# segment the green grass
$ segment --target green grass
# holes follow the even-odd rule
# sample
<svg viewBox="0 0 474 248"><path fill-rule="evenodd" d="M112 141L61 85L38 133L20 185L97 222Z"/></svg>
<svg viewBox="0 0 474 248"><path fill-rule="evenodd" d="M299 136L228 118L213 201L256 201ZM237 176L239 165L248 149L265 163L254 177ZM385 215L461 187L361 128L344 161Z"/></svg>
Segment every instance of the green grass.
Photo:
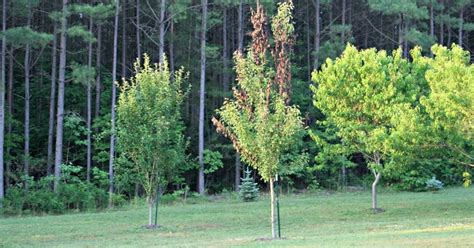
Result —
<svg viewBox="0 0 474 248"><path fill-rule="evenodd" d="M326 194L313 194L284 196L281 200L282 232L285 239L271 241L258 239L270 237L269 210L269 198L263 197L257 202L243 203L233 199L226 199L196 204L177 204L165 205L160 208L159 223L163 226L155 231L141 228L147 219L145 206L132 206L122 210L97 213L82 213L57 216L25 217L0 218L0 247L138 247L225 247L234 246L257 247L280 247L340 247L353 246L376 247L405 247L409 246L430 247L468 247L474 245L474 188L449 188L436 193L383 193L379 195L380 206L387 211L374 215L370 210L370 192Z"/></svg>

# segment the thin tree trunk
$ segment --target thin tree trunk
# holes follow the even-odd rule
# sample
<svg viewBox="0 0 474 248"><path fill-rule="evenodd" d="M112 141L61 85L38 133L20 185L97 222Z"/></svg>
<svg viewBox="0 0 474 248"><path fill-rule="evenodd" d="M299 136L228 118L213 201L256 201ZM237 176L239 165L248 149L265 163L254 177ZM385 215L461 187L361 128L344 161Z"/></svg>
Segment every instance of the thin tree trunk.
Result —
<svg viewBox="0 0 474 248"><path fill-rule="evenodd" d="M307 79L309 83L311 80L311 68L312 70L311 63L311 53L308 51L311 51L311 47L310 42L311 44L310 31L310 9L308 8L306 8L306 49L307 53L306 51L307 75ZM307 4L309 5L309 0L308 0Z"/></svg>
<svg viewBox="0 0 474 248"><path fill-rule="evenodd" d="M314 54L314 61L313 66L314 70L317 70L319 66L319 52L320 48L321 30L321 25L320 20L321 22L320 13L320 0L314 0L313 3L315 7L315 29L316 27L314 45L315 49Z"/></svg>
<svg viewBox="0 0 474 248"><path fill-rule="evenodd" d="M163 63L164 55L164 36L165 36L164 32L164 28L165 24L164 22L165 12L166 0L160 0L160 14L159 33L159 64L161 64Z"/></svg>
<svg viewBox="0 0 474 248"><path fill-rule="evenodd" d="M223 34L222 32L223 38L222 36L223 42L223 54L222 58L223 62L223 75L222 73L223 81L223 90L226 94L229 90L229 84L228 63L228 59L229 61L228 54L227 31L228 27L227 22L227 10L225 6L223 8Z"/></svg>
<svg viewBox="0 0 474 248"><path fill-rule="evenodd" d="M236 151L235 158L235 172L234 185L235 191L239 191L239 190L241 175L240 170L241 172L241 165L240 154L237 152Z"/></svg>
<svg viewBox="0 0 474 248"><path fill-rule="evenodd" d="M342 21L341 23L343 26L346 25L346 0L342 0ZM343 31L341 35L342 42L344 43L345 41L345 31Z"/></svg>
<svg viewBox="0 0 474 248"><path fill-rule="evenodd" d="M57 125L56 132L55 167L55 171L54 192L57 192L61 173L62 154L63 140L63 130L64 108L64 94L65 82L66 60L66 36L67 18L66 14L68 10L67 11L68 0L63 0L62 9L61 31L60 40L60 49L59 72L59 80L57 110Z"/></svg>
<svg viewBox="0 0 474 248"><path fill-rule="evenodd" d="M148 225L150 228L153 224L152 220L153 212L153 202L150 200L148 200Z"/></svg>
<svg viewBox="0 0 474 248"><path fill-rule="evenodd" d="M140 0L136 0L136 37L137 55L137 59L141 60L142 53L141 48L141 41L140 22Z"/></svg>
<svg viewBox="0 0 474 248"><path fill-rule="evenodd" d="M170 33L169 52L169 63L171 75L172 78L174 78L175 67L174 56L174 22L172 18L170 20Z"/></svg>
<svg viewBox="0 0 474 248"><path fill-rule="evenodd" d="M461 48L463 45L463 21L464 15L463 17L464 12L464 8L462 7L460 11L459 20L458 38L458 44Z"/></svg>
<svg viewBox="0 0 474 248"><path fill-rule="evenodd" d="M6 55L6 37L2 35L2 42L0 66L0 77L1 75L0 81L1 85L0 86L0 208L3 207L2 203L4 196L4 137L5 115L5 89L6 75L5 71ZM2 32L6 32L6 18L7 20L6 0L3 0L2 5Z"/></svg>
<svg viewBox="0 0 474 248"><path fill-rule="evenodd" d="M381 177L381 173L379 172L374 172L375 178L375 179L372 185L372 209L376 210L378 209L377 200L377 193L376 188L378 184Z"/></svg>
<svg viewBox="0 0 474 248"><path fill-rule="evenodd" d="M9 59L8 80L8 120L7 133L10 138L12 131L13 109L13 77L14 79L13 70L14 70L13 65L14 65L13 56L14 49L12 47L10 50ZM6 160L5 169L5 187L4 189L10 185L11 164L12 164L11 160L10 158L7 162ZM7 150L6 154L10 154L11 148L12 147L8 147Z"/></svg>
<svg viewBox="0 0 474 248"><path fill-rule="evenodd" d="M439 40L440 38L439 43L442 45L444 45L444 24L443 20L440 20L440 30L439 37L440 35ZM441 4L444 5L444 1L442 0L441 0ZM442 16L444 13L444 8L441 13Z"/></svg>
<svg viewBox="0 0 474 248"><path fill-rule="evenodd" d="M434 14L433 3L430 3L429 9L430 13L430 35L432 39L432 40L436 42L435 40L434 31ZM433 55L431 50L430 52L431 56Z"/></svg>
<svg viewBox="0 0 474 248"><path fill-rule="evenodd" d="M400 14L399 20L398 31L398 42L399 48L403 48L403 14Z"/></svg>
<svg viewBox="0 0 474 248"><path fill-rule="evenodd" d="M27 178L29 175L29 171L30 149L30 98L31 100L30 91L30 60L31 48L28 43L25 48L24 67L25 86L24 99L24 169L24 174ZM31 27L31 19L32 17L31 8L28 9L27 27ZM26 179L25 184L25 188L28 188L28 182Z"/></svg>
<svg viewBox="0 0 474 248"><path fill-rule="evenodd" d="M91 126L92 118L92 82L93 79L89 81L87 81L87 118L86 122L87 130L87 146L86 165L87 169L86 174L86 178L87 182L90 182L91 169L92 165L92 143L91 136L92 130ZM92 42L89 42L88 47L88 68L91 69L92 67ZM93 21L92 16L89 20L89 31L92 35L93 33Z"/></svg>
<svg viewBox="0 0 474 248"><path fill-rule="evenodd" d="M54 26L53 36L52 55L52 62L51 81L49 114L48 133L47 168L47 174L48 176L52 174L53 157L54 127L55 108L56 90L56 85L57 63L57 25L55 21Z"/></svg>
<svg viewBox="0 0 474 248"><path fill-rule="evenodd" d="M111 115L111 134L110 141L109 164L109 208L112 207L113 201L112 203L112 198L114 189L113 182L114 177L113 173L114 167L115 143L115 117L116 95L116 86L117 62L118 35L119 15L119 1L116 1L116 6L114 26L114 30L113 53L113 58L112 81L112 92Z"/></svg>
<svg viewBox="0 0 474 248"><path fill-rule="evenodd" d="M127 68L126 64L127 60L127 31L126 26L127 22L126 17L127 19L126 4L127 0L123 0L122 13L123 17L122 18L122 62L121 60L122 68L122 78L126 78L127 76Z"/></svg>
<svg viewBox="0 0 474 248"><path fill-rule="evenodd" d="M272 234L272 238L277 238L276 225L276 219L275 202L275 198L274 185L274 181L273 177L271 177L269 182L270 184L270 190L271 208L271 222Z"/></svg>
<svg viewBox="0 0 474 248"><path fill-rule="evenodd" d="M96 93L95 100L95 117L96 121L99 118L100 114L100 108L101 102L100 104L101 94L101 70L100 72L101 66L101 61L102 41L102 26L100 23L97 27L97 38L96 59L96 86L95 84L96 90L95 88ZM97 129L96 132L98 131Z"/></svg>
<svg viewBox="0 0 474 248"><path fill-rule="evenodd" d="M243 0L240 0L239 4L238 17L238 51L241 53L243 53L243 34L244 36L243 29L244 20L243 17Z"/></svg>
<svg viewBox="0 0 474 248"><path fill-rule="evenodd" d="M202 0L202 20L200 42L201 40L200 57L201 66L200 73L201 73L200 80L200 90L199 119L199 152L198 150L199 159L198 192L203 195L205 191L204 172L204 163L203 159L204 145L204 133L205 97L205 91L206 69L206 50L205 52L206 44L207 20L207 0Z"/></svg>

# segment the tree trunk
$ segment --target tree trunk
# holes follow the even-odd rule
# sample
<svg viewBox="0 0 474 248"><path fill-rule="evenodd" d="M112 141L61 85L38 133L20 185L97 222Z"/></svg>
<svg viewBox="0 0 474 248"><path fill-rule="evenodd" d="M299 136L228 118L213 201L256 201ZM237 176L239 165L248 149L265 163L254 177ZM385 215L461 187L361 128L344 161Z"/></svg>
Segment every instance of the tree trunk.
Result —
<svg viewBox="0 0 474 248"><path fill-rule="evenodd" d="M444 45L444 24L443 20L440 20L440 24L439 43L442 45ZM444 0L441 0L441 4L444 5ZM444 13L444 8L441 13L442 16Z"/></svg>
<svg viewBox="0 0 474 248"><path fill-rule="evenodd" d="M141 47L141 40L140 21L140 0L136 0L136 37L137 55L137 59L141 61L142 54Z"/></svg>
<svg viewBox="0 0 474 248"><path fill-rule="evenodd" d="M235 172L234 185L235 191L239 191L240 181L241 174L240 176L241 167L240 154L237 152L236 151L235 158Z"/></svg>
<svg viewBox="0 0 474 248"><path fill-rule="evenodd" d="M314 61L313 66L314 70L317 70L319 66L319 53L320 47L321 31L321 27L320 20L321 22L320 13L320 0L313 0L313 3L315 7L315 25L316 27L314 45L315 49L314 54Z"/></svg>
<svg viewBox="0 0 474 248"><path fill-rule="evenodd" d="M244 20L243 17L243 0L240 0L239 4L238 17L238 51L241 53L243 53L243 34L244 36L243 29Z"/></svg>
<svg viewBox="0 0 474 248"><path fill-rule="evenodd" d="M101 60L102 40L102 26L100 23L97 28L97 38L96 59L96 87L95 92L96 90L95 103L95 117L96 121L99 118L100 114L100 108L101 102L100 104L101 94L101 71L100 73L101 65ZM96 132L98 131L97 129Z"/></svg>
<svg viewBox="0 0 474 248"><path fill-rule="evenodd" d="M92 143L91 136L92 130L91 126L92 118L92 95L91 91L92 85L92 80L91 80L89 81L88 81L86 86L87 88L86 92L87 98L87 118L86 122L87 130L87 137L86 168L86 178L87 182L90 182L91 169L92 165ZM88 68L91 69L92 67L92 42L89 42L88 47ZM89 20L89 31L92 35L93 33L93 21L92 16Z"/></svg>
<svg viewBox="0 0 474 248"><path fill-rule="evenodd" d="M12 47L10 50L9 59L8 80L8 119L7 134L10 136L12 132L13 109L13 83L14 79L13 70L14 70L13 65L14 61L13 60L13 54L14 50ZM5 164L5 187L9 187L7 186L10 185L10 179L11 163L12 165L11 160L10 158ZM6 154L10 154L11 148L12 147L8 147L7 150Z"/></svg>
<svg viewBox="0 0 474 248"><path fill-rule="evenodd" d="M228 27L227 22L227 11L226 7L223 7L223 38L222 36L223 42L223 54L222 58L223 62L223 71L222 75L223 79L223 90L226 94L229 90L229 84L228 63L228 59L229 61L228 54L227 31Z"/></svg>
<svg viewBox="0 0 474 248"><path fill-rule="evenodd" d="M57 62L57 25L58 24L54 23L53 39L52 52L52 62L51 81L49 115L48 133L47 168L47 174L48 176L52 174L53 157L54 127L55 104L56 94L56 84Z"/></svg>
<svg viewBox="0 0 474 248"><path fill-rule="evenodd" d="M342 19L341 24L344 26L346 23L346 0L342 0L342 11L341 16L342 14ZM345 41L345 31L343 31L341 35L342 42L344 43Z"/></svg>
<svg viewBox="0 0 474 248"><path fill-rule="evenodd" d="M277 238L276 225L276 219L275 202L275 198L274 185L274 181L273 177L271 177L269 182L270 184L270 189L271 207L271 219L272 237L273 239Z"/></svg>
<svg viewBox="0 0 474 248"><path fill-rule="evenodd" d="M376 188L381 177L381 173L379 172L375 172L374 170L375 179L372 185L372 209L376 210L378 209L377 200L377 195Z"/></svg>
<svg viewBox="0 0 474 248"><path fill-rule="evenodd" d="M121 63L122 65L122 78L126 78L127 76L127 64L126 66L127 58L127 32L126 26L127 22L126 18L127 18L126 6L127 0L123 0L122 13L122 59Z"/></svg>
<svg viewBox="0 0 474 248"><path fill-rule="evenodd" d="M154 205L152 200L150 198L148 201L148 226L151 227L152 227L153 223L152 221L153 213L153 205Z"/></svg>
<svg viewBox="0 0 474 248"><path fill-rule="evenodd" d="M159 33L159 64L161 64L163 63L164 55L164 35L165 37L164 31L164 27L165 25L164 20L165 14L166 0L160 0L160 14Z"/></svg>
<svg viewBox="0 0 474 248"><path fill-rule="evenodd" d="M30 149L30 101L31 98L30 93L30 60L31 48L28 43L25 48L24 67L25 86L24 99L24 169L24 174L27 178L29 175L29 171ZM30 7L28 10L27 24L27 28L31 26L31 21L32 15ZM25 188L28 188L28 184L26 179L25 184Z"/></svg>
<svg viewBox="0 0 474 248"><path fill-rule="evenodd" d="M57 105L57 124L56 135L55 158L55 171L54 192L57 192L61 173L62 154L63 138L63 130L64 108L64 94L65 82L66 60L66 36L67 18L66 14L68 10L67 11L68 0L63 0L62 9L61 29L60 40L60 49L59 72L58 100Z"/></svg>
<svg viewBox="0 0 474 248"><path fill-rule="evenodd" d="M171 77L174 78L175 67L174 56L174 22L171 16L170 21L170 39L171 39L169 43L169 65L170 69Z"/></svg>
<svg viewBox="0 0 474 248"><path fill-rule="evenodd" d="M1 85L0 86L0 208L3 208L2 203L4 196L4 137L5 115L5 89L6 75L5 71L6 55L6 37L2 35L2 42L0 66L0 81ZM6 14L7 16L6 7L6 0L3 0L2 5L2 32L6 32Z"/></svg>
<svg viewBox="0 0 474 248"><path fill-rule="evenodd" d="M399 18L398 33L398 42L399 48L403 48L403 14L400 14Z"/></svg>
<svg viewBox="0 0 474 248"><path fill-rule="evenodd" d="M205 91L206 69L206 50L205 52L206 44L207 20L207 0L202 0L202 20L200 41L201 43L200 54L201 52L200 59L201 65L200 74L201 72L200 81L200 90L199 119L199 169L198 188L198 192L203 195L205 190L204 173L204 163L203 159L204 145L204 133L205 97Z"/></svg>
<svg viewBox="0 0 474 248"><path fill-rule="evenodd" d="M312 70L311 63L311 53L308 51L311 51L311 47L310 42L311 44L310 31L310 9L308 8L306 8L306 52L307 50L306 54L307 74L307 81L310 82L311 80L311 68ZM309 0L308 0L307 4L309 5Z"/></svg>
<svg viewBox="0 0 474 248"><path fill-rule="evenodd" d="M460 10L459 21L458 38L458 44L461 48L463 45L463 21L464 15L463 17L464 10L463 6Z"/></svg>
<svg viewBox="0 0 474 248"><path fill-rule="evenodd" d="M117 62L118 37L119 13L119 1L116 1L116 5L114 27L113 53L113 58L112 81L112 92L111 115L111 134L110 141L109 164L109 208L112 207L113 201L112 203L112 198L114 189L113 182L114 177L113 173L114 167L115 143L115 117L116 95L116 86Z"/></svg>

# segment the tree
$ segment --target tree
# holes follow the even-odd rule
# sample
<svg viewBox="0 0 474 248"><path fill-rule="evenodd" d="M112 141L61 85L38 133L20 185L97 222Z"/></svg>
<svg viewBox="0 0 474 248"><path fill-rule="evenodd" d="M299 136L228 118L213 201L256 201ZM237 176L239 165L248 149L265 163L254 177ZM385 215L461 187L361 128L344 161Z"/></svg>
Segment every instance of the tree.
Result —
<svg viewBox="0 0 474 248"><path fill-rule="evenodd" d="M57 192L61 173L63 139L64 112L64 93L65 83L66 61L67 40L66 40L68 9L68 0L62 0L62 13L61 20L60 41L59 75L58 79L59 81L58 88L57 117L55 156L54 171L55 180L54 181L54 191Z"/></svg>
<svg viewBox="0 0 474 248"><path fill-rule="evenodd" d="M112 68L113 66L112 73L112 94L111 99L112 97L111 110L111 135L110 140L109 163L109 207L112 207L112 197L114 189L113 186L114 161L115 153L115 119L116 97L116 88L117 64L118 36L119 14L120 7L119 4L119 0L115 0L116 5L115 6L114 34L113 43L113 61Z"/></svg>
<svg viewBox="0 0 474 248"><path fill-rule="evenodd" d="M313 80L315 84L310 87L314 93L314 106L324 114L326 119L322 123L325 127L333 129L336 136L341 142L338 149L340 154L355 153L362 153L367 161L369 169L373 172L375 179L372 185L372 208L378 211L376 188L385 169L394 165L393 161L396 156L403 153L402 144L402 138L413 132L413 127L408 124L416 119L415 103L419 97L423 80L412 74L412 69L408 60L402 58L402 50L398 50L391 56L384 51L378 52L374 49L370 49L359 51L352 45L348 45L342 56L335 60L328 59L321 69L313 73Z"/></svg>
<svg viewBox="0 0 474 248"><path fill-rule="evenodd" d="M6 79L5 75L6 49L6 37L3 35L2 38L2 42L0 66L0 126L0 208L2 208L2 203L4 196L4 138L5 116L5 85ZM7 9L6 0L2 0L2 32L4 33L6 31Z"/></svg>
<svg viewBox="0 0 474 248"><path fill-rule="evenodd" d="M254 30L252 34L252 46L245 57L240 52L235 54L236 69L239 88L233 88L233 99L227 99L217 112L219 120L215 116L212 120L218 132L223 134L233 142L234 147L241 155L243 161L256 169L264 181L270 183L271 209L272 237L276 239L274 181L282 166L281 157L285 150L295 142L298 133L302 128L302 121L297 107L289 105L291 77L289 54L294 29L291 12L294 6L290 0L279 5L277 14L272 20L272 29L275 42L274 54L276 66L276 73L267 57L268 39L266 31L266 16L262 6L258 4L255 12L253 12L252 19Z"/></svg>
<svg viewBox="0 0 474 248"><path fill-rule="evenodd" d="M198 154L199 162L198 185L198 191L201 195L205 193L204 170L204 137L205 103L206 63L206 44L207 22L207 0L202 0L202 17L200 43L201 41L200 56L200 61L201 65L200 72L200 76L199 107L199 139Z"/></svg>
<svg viewBox="0 0 474 248"><path fill-rule="evenodd" d="M136 62L136 75L122 86L117 109L118 146L123 156L132 161L139 180L143 187L147 200L149 211L148 226L152 227L152 209L157 197L159 186L166 186L174 174L179 171L185 158L186 140L183 135L184 128L180 112L186 93L181 89L186 76L182 70L177 71L172 81L166 60L158 65L151 65L149 59L146 55L142 66Z"/></svg>
<svg viewBox="0 0 474 248"><path fill-rule="evenodd" d="M425 125L426 131L427 144L431 144L429 148L434 145L442 149L448 149L453 162L474 167L474 122L473 118L474 114L474 66L469 64L470 54L457 45L453 45L450 49L439 45L432 46L433 59L429 59L420 57L416 57L413 63L423 64L427 64L428 68L425 74L425 77L429 86L429 94L421 98L421 104L427 112L429 124Z"/></svg>

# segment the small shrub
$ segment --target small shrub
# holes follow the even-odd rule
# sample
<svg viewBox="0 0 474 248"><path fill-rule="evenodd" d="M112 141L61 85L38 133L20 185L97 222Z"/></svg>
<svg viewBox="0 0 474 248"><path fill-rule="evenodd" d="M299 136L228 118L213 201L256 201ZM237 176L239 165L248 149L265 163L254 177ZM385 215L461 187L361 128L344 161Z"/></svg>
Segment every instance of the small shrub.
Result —
<svg viewBox="0 0 474 248"><path fill-rule="evenodd" d="M432 191L437 191L443 188L444 184L440 181L435 178L437 177L434 177L426 181L426 189Z"/></svg>

